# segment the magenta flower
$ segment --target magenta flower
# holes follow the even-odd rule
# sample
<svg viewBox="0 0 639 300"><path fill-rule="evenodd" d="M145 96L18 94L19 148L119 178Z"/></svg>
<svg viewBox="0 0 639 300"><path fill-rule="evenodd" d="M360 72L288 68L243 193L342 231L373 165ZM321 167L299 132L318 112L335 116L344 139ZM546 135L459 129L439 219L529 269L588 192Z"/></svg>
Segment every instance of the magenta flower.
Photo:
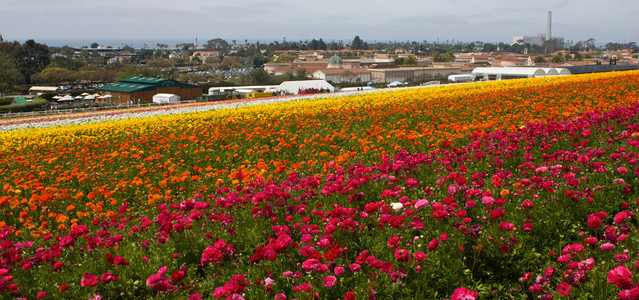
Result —
<svg viewBox="0 0 639 300"><path fill-rule="evenodd" d="M81 281L81 286L84 287L92 287L96 286L99 282L99 281L98 277L92 274L85 272L83 277Z"/></svg>
<svg viewBox="0 0 639 300"><path fill-rule="evenodd" d="M619 288L624 289L630 288L633 283L631 278L632 274L630 270L629 270L623 265L619 265L619 266L609 271L607 277L608 282L615 285Z"/></svg>
<svg viewBox="0 0 639 300"><path fill-rule="evenodd" d="M429 244L427 248L428 251L432 252L436 250L440 243L441 242L437 239L433 239Z"/></svg>
<svg viewBox="0 0 639 300"><path fill-rule="evenodd" d="M478 297L478 292L476 291L472 291L464 287L460 287L455 290L451 296L450 300L474 300Z"/></svg>
<svg viewBox="0 0 639 300"><path fill-rule="evenodd" d="M605 243L599 246L600 249L605 251L614 249L615 247L615 245L610 243Z"/></svg>
<svg viewBox="0 0 639 300"><path fill-rule="evenodd" d="M323 283L324 287L327 288L331 288L335 286L337 281L335 276L330 275L325 277L324 276Z"/></svg>
<svg viewBox="0 0 639 300"><path fill-rule="evenodd" d="M556 289L560 294L567 297L568 296L570 296L570 293L571 285L566 282L560 282L556 288Z"/></svg>
<svg viewBox="0 0 639 300"><path fill-rule="evenodd" d="M320 263L317 259L308 259L303 262L302 267L303 268L308 272L315 270L319 267Z"/></svg>

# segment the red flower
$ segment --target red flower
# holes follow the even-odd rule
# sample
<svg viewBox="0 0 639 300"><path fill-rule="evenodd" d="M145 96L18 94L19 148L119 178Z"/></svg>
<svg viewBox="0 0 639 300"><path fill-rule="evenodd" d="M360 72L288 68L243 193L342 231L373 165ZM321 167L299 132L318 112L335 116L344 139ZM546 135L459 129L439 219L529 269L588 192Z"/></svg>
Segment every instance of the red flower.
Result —
<svg viewBox="0 0 639 300"><path fill-rule="evenodd" d="M437 239L433 239L429 244L427 248L429 252L430 251L431 252L436 250L440 243L441 242Z"/></svg>
<svg viewBox="0 0 639 300"><path fill-rule="evenodd" d="M324 276L323 283L324 287L327 288L331 288L335 286L337 281L335 276L330 275L325 277Z"/></svg>
<svg viewBox="0 0 639 300"><path fill-rule="evenodd" d="M619 266L609 271L607 277L608 282L617 286L618 288L625 289L631 288L633 283L631 278L632 274L631 271L627 269L624 265L619 265Z"/></svg>
<svg viewBox="0 0 639 300"><path fill-rule="evenodd" d="M96 286L99 282L99 281L98 277L92 274L85 272L83 277L81 281L81 286L84 287L92 287Z"/></svg>
<svg viewBox="0 0 639 300"><path fill-rule="evenodd" d="M344 296L344 300L355 300L356 298L356 296L354 292L350 291L348 291Z"/></svg>
<svg viewBox="0 0 639 300"><path fill-rule="evenodd" d="M570 296L570 293L571 285L565 282L561 282L557 287L556 289L561 295L566 296Z"/></svg>
<svg viewBox="0 0 639 300"><path fill-rule="evenodd" d="M171 280L174 282L178 282L182 280L183 279L185 275L184 271L176 271L171 274Z"/></svg>
<svg viewBox="0 0 639 300"><path fill-rule="evenodd" d="M450 300L475 300L478 295L478 291L472 291L464 287L460 287L455 290L451 296Z"/></svg>
<svg viewBox="0 0 639 300"><path fill-rule="evenodd" d="M593 228L591 229L596 229L601 225L602 221L597 215L593 214L592 214L590 215L589 216L587 222L588 227Z"/></svg>

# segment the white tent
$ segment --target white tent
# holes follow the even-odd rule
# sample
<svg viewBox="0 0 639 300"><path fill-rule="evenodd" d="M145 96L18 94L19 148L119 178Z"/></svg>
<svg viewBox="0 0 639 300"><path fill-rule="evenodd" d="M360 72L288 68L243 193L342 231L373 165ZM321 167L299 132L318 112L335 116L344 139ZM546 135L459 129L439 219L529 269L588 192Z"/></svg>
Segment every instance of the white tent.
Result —
<svg viewBox="0 0 639 300"><path fill-rule="evenodd" d="M571 74L570 70L569 70L565 68L555 68L555 69L558 73L559 76L562 76L571 75Z"/></svg>
<svg viewBox="0 0 639 300"><path fill-rule="evenodd" d="M59 99L57 100L61 102L68 101L72 101L75 99L69 95L65 95L65 96Z"/></svg>
<svg viewBox="0 0 639 300"><path fill-rule="evenodd" d="M153 96L153 101L154 103L167 104L172 104L179 103L180 99L180 96L173 94L160 93Z"/></svg>
<svg viewBox="0 0 639 300"><path fill-rule="evenodd" d="M84 100L94 100L97 98L93 95L88 95L84 97Z"/></svg>
<svg viewBox="0 0 639 300"><path fill-rule="evenodd" d="M481 67L473 70L472 74L475 79L486 79L497 80L506 79L525 78L529 78L546 77L546 72L541 68L513 67L503 67L489 68Z"/></svg>
<svg viewBox="0 0 639 300"><path fill-rule="evenodd" d="M333 93L334 87L324 80L305 80L303 81L286 81L279 85L275 92L284 92L292 94L298 94L299 90L303 91L309 89L318 89L328 90Z"/></svg>
<svg viewBox="0 0 639 300"><path fill-rule="evenodd" d="M84 96L82 97L87 96L91 94L84 92L86 93L82 93L81 96Z"/></svg>
<svg viewBox="0 0 639 300"><path fill-rule="evenodd" d="M552 68L541 68L546 72L546 76L558 76L559 74L557 70L558 69Z"/></svg>

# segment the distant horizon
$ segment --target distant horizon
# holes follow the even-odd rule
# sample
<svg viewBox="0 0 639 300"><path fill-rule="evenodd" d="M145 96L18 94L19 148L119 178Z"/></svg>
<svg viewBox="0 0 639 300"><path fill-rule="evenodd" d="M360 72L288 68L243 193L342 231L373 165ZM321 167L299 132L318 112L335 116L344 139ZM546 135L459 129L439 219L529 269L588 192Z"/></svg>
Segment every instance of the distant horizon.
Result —
<svg viewBox="0 0 639 300"><path fill-rule="evenodd" d="M31 39L38 43L45 44L50 47L61 47L68 46L74 48L90 47L91 43L97 43L103 47L121 48L125 46L130 46L136 49L143 49L145 45L150 49L157 49L157 43L167 44L173 50L176 44L187 43L195 43L195 38L190 40L175 38L176 39L130 38L113 39L109 38L76 38L72 39L58 38L33 38L13 39L3 36L4 42L10 42L17 41L21 43ZM268 44L274 42L283 42L284 40L269 39L226 39L222 38L232 44L232 40L236 40L238 44L244 44L246 40L250 43L254 43L258 42ZM334 41L341 41L347 44L351 42L354 37L347 39L328 39L321 37L313 37L301 39L285 39L289 42L309 41L313 39L319 40L321 38L327 43ZM382 42L386 43L391 42L395 42L402 43L408 40L369 39L361 38L366 43ZM479 40L467 41L462 41L454 40L455 43L461 42L466 43L478 42L495 44L502 43L511 44L512 41L483 41ZM595 41L596 46L603 46L608 43L628 43L634 41ZM215 38L202 39L198 38L198 48L202 48L207 41ZM442 43L448 42L450 45L452 40L442 40L425 40L429 43L437 42ZM409 39L410 43L414 41L420 42L425 39Z"/></svg>
<svg viewBox="0 0 639 300"><path fill-rule="evenodd" d="M639 9L639 1L633 0L542 0L536 1L514 0L403 0L397 3L391 3L385 0L358 0L348 1L328 0L320 2L283 0L219 0L215 1L197 0L172 1L168 0L116 0L104 1L66 0L61 2L46 0L0 0L0 33L8 40L42 40L73 43L77 41L116 41L120 43L134 40L192 42L197 37L200 43L218 37L227 40L294 41L316 39L351 41L356 35L365 41L447 41L478 41L511 43L513 36L534 36L547 31L548 11L552 12L552 36L559 36L574 43L594 38L596 44L639 42L639 24L636 20L636 13Z"/></svg>

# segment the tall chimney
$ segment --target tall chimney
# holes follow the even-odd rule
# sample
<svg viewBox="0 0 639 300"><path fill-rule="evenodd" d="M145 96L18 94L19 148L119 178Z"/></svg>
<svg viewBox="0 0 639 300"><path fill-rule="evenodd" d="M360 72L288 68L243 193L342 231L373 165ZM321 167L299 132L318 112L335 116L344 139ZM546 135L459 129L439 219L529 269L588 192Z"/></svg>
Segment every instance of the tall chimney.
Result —
<svg viewBox="0 0 639 300"><path fill-rule="evenodd" d="M550 11L548 11L547 18L547 25L546 40L551 40L552 38L551 32L552 24L552 12Z"/></svg>

